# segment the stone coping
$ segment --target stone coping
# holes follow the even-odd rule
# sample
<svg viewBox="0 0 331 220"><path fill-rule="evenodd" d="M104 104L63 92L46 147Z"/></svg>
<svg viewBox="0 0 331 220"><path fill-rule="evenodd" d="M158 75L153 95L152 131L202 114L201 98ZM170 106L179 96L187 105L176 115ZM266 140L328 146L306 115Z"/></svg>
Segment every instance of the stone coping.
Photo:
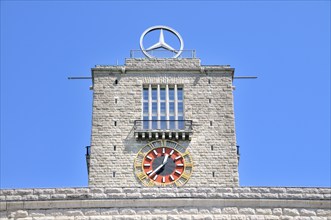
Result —
<svg viewBox="0 0 331 220"><path fill-rule="evenodd" d="M282 199L275 200L269 199L261 201L260 199L209 199L187 198L186 199L180 198L176 199L122 199L104 200L106 199L98 200L76 200L54 201L13 201L0 204L0 211L16 210L49 209L70 209L105 208L151 208L155 207L159 208L176 207L197 207L201 208L206 207L238 207L236 208L247 207L272 208L274 207L281 208L298 208L321 209L327 209L331 206L331 201L322 201L324 202L309 200L280 200Z"/></svg>
<svg viewBox="0 0 331 220"><path fill-rule="evenodd" d="M144 71L144 72L153 71L171 72L175 71L188 72L196 72L205 74L208 72L217 72L215 73L224 72L228 72L233 73L235 69L228 65L200 65L200 59L148 59L142 58L144 59L126 59L125 65L96 65L92 70L92 74L95 70L97 74L103 73L103 72L107 73L107 71L114 72L125 73L129 71L135 72L139 72Z"/></svg>
<svg viewBox="0 0 331 220"><path fill-rule="evenodd" d="M331 200L331 188L326 188L320 187L316 188L310 187L248 187L226 188L215 187L207 188L135 188L126 187L120 188L114 188L100 187L96 188L82 187L76 187L72 188L44 188L22 189L4 189L0 190L0 201L29 201L70 200L117 199L146 199L169 198L176 198L219 199L260 199L270 200L274 199L295 200Z"/></svg>

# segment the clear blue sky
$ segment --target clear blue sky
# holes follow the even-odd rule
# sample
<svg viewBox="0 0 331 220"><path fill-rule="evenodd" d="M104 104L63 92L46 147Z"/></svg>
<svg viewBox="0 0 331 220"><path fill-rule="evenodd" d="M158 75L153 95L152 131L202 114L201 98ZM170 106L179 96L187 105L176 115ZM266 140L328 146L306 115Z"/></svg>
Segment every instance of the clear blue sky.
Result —
<svg viewBox="0 0 331 220"><path fill-rule="evenodd" d="M195 49L203 64L228 64L235 68L236 76L249 75L259 76L257 80L235 80L235 103L237 139L241 152L240 171L240 186L330 186L330 1L222 1L146 2L94 1L1 1L1 188L87 186L87 176L85 160L85 146L90 144L92 93L89 89L91 82L87 80L68 81L67 76L90 76L90 68L97 64L123 64L131 49L138 49L140 35L148 27L161 24L173 27L182 35L186 49Z"/></svg>

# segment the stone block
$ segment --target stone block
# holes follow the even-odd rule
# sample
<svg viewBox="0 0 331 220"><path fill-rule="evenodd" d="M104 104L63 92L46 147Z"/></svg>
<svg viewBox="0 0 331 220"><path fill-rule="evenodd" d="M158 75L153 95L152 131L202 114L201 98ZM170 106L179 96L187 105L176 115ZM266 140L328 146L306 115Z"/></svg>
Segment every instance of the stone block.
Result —
<svg viewBox="0 0 331 220"><path fill-rule="evenodd" d="M331 209L317 209L316 212L317 216L326 216L331 217Z"/></svg>
<svg viewBox="0 0 331 220"><path fill-rule="evenodd" d="M17 218L15 219L19 218L23 218L28 217L28 212L24 210L19 210L14 213L14 218Z"/></svg>
<svg viewBox="0 0 331 220"><path fill-rule="evenodd" d="M112 220L113 219L112 216L90 216L89 219L92 220Z"/></svg>
<svg viewBox="0 0 331 220"><path fill-rule="evenodd" d="M265 209L257 208L256 210L256 214L261 215L271 215L272 213L271 209Z"/></svg>
<svg viewBox="0 0 331 220"><path fill-rule="evenodd" d="M136 213L137 212L133 209L122 209L119 211L121 215L135 215Z"/></svg>
<svg viewBox="0 0 331 220"><path fill-rule="evenodd" d="M65 215L70 216L84 216L83 212L78 210L70 210L72 211L67 211L66 210Z"/></svg>
<svg viewBox="0 0 331 220"><path fill-rule="evenodd" d="M142 197L141 193L127 193L126 196L126 198L141 198Z"/></svg>
<svg viewBox="0 0 331 220"><path fill-rule="evenodd" d="M286 188L283 188L279 187L281 188L272 187L269 189L270 193L286 193Z"/></svg>
<svg viewBox="0 0 331 220"><path fill-rule="evenodd" d="M51 197L51 199L58 200L62 200L66 198L66 194L52 194Z"/></svg>
<svg viewBox="0 0 331 220"><path fill-rule="evenodd" d="M75 193L75 189L71 188L56 188L55 191L56 194L74 194Z"/></svg>
<svg viewBox="0 0 331 220"><path fill-rule="evenodd" d="M279 216L283 214L281 213L283 213L281 208L274 208L272 212L273 212L274 215Z"/></svg>
<svg viewBox="0 0 331 220"><path fill-rule="evenodd" d="M33 192L34 190L34 194L38 195L43 194L54 194L55 193L55 189L34 189Z"/></svg>
<svg viewBox="0 0 331 220"><path fill-rule="evenodd" d="M316 216L316 214L315 210L304 209L300 209L300 211L299 209L300 215L305 216Z"/></svg>
<svg viewBox="0 0 331 220"><path fill-rule="evenodd" d="M286 193L289 194L302 194L304 191L304 189L302 188L286 188Z"/></svg>
<svg viewBox="0 0 331 220"><path fill-rule="evenodd" d="M252 208L240 208L239 211L240 214L250 215L254 215L255 214L255 210Z"/></svg>
<svg viewBox="0 0 331 220"><path fill-rule="evenodd" d="M238 214L239 212L237 207L225 207L227 208L223 208L222 211L223 214Z"/></svg>
<svg viewBox="0 0 331 220"><path fill-rule="evenodd" d="M194 215L192 216L192 220L213 220L213 218L214 220L213 215L208 215L204 214L202 215Z"/></svg>
<svg viewBox="0 0 331 220"><path fill-rule="evenodd" d="M15 194L20 195L28 195L33 193L33 189L17 189L16 191L15 189Z"/></svg>
<svg viewBox="0 0 331 220"><path fill-rule="evenodd" d="M285 208L284 207L283 212L284 215L293 216L299 216L300 215L298 210L296 209Z"/></svg>
<svg viewBox="0 0 331 220"><path fill-rule="evenodd" d="M4 190L0 190L0 195L13 195L14 194L14 190L10 189L2 189Z"/></svg>

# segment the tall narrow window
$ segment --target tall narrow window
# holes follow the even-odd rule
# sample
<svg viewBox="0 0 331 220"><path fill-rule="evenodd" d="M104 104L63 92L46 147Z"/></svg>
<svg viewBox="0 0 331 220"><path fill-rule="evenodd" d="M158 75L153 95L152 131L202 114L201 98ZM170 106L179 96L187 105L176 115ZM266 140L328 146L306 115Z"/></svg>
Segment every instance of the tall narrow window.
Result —
<svg viewBox="0 0 331 220"><path fill-rule="evenodd" d="M169 129L181 130L185 128L184 120L183 91L183 87L179 85L145 85L143 88L143 112L142 116L143 120L143 129L151 129L155 130L162 129L162 130Z"/></svg>
<svg viewBox="0 0 331 220"><path fill-rule="evenodd" d="M153 129L157 129L158 112L158 93L157 88L153 87L152 88L152 118L151 116L152 123L152 127Z"/></svg>
<svg viewBox="0 0 331 220"><path fill-rule="evenodd" d="M160 90L160 121L161 119L160 124L160 128L162 129L166 129L167 125L166 121L167 117L166 116L166 89L165 87L161 87Z"/></svg>
<svg viewBox="0 0 331 220"><path fill-rule="evenodd" d="M149 118L149 91L148 86L147 88L143 88L143 128L146 129L147 129L149 125L149 120L148 122Z"/></svg>
<svg viewBox="0 0 331 220"><path fill-rule="evenodd" d="M183 102L183 88L177 88L177 101L178 105L177 103L178 111L177 109L178 121L178 128L180 129L184 129L184 114L183 107L184 109Z"/></svg>
<svg viewBox="0 0 331 220"><path fill-rule="evenodd" d="M175 119L176 121L175 114L175 92L174 87L169 87L169 113L170 127L168 128L173 129L175 129Z"/></svg>

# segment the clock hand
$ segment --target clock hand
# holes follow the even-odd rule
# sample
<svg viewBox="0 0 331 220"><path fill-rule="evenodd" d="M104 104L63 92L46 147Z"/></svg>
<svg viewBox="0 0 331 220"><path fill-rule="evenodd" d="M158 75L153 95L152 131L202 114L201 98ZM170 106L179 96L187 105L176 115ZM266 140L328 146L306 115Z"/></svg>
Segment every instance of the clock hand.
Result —
<svg viewBox="0 0 331 220"><path fill-rule="evenodd" d="M170 155L166 154L162 164L165 165L169 156Z"/></svg>
<svg viewBox="0 0 331 220"><path fill-rule="evenodd" d="M148 175L151 177L153 175L165 165L169 156L170 155L166 154L162 164L157 167L153 172Z"/></svg>
<svg viewBox="0 0 331 220"><path fill-rule="evenodd" d="M157 167L153 172L149 174L149 178L150 177L153 175L165 165L163 163Z"/></svg>

